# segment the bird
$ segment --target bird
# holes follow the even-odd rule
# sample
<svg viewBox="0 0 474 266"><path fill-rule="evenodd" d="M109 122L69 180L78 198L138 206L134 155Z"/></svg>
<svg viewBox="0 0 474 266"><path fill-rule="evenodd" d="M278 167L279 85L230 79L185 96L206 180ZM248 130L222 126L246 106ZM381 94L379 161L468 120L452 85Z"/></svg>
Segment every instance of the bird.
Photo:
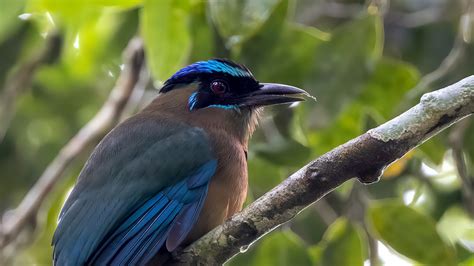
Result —
<svg viewBox="0 0 474 266"><path fill-rule="evenodd" d="M164 82L156 98L140 112L116 126L100 142L87 160L59 214L58 223L52 239L54 265L145 265L150 263L159 252L171 252L196 240L241 210L246 198L248 185L247 156L249 140L256 127L260 111L264 106L302 101L307 92L296 87L274 83L258 82L248 68L227 59L211 59L193 63L181 69Z"/></svg>

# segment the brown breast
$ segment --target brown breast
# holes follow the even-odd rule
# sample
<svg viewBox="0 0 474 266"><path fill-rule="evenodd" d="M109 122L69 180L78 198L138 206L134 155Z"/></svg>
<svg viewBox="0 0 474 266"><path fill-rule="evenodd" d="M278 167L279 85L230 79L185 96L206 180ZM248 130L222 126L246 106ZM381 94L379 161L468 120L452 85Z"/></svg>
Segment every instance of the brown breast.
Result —
<svg viewBox="0 0 474 266"><path fill-rule="evenodd" d="M245 152L245 148L239 142L234 139L230 138L222 132L214 132L212 138L218 162L216 174L212 177L205 203L197 222L184 244L189 244L222 223L229 218L235 213L241 210L247 195L248 182L247 165Z"/></svg>
<svg viewBox="0 0 474 266"><path fill-rule="evenodd" d="M187 245L222 223L235 213L241 210L247 194L248 178L247 169L246 152L249 138L255 127L257 114L253 111L245 110L239 112L217 108L205 108L190 112L187 106L187 99L196 88L194 84L187 87L178 89L160 95L143 112L152 112L159 116L165 116L169 119L173 119L187 123L193 126L203 128L208 135L218 162L217 170L210 183L206 200L197 222L183 244Z"/></svg>

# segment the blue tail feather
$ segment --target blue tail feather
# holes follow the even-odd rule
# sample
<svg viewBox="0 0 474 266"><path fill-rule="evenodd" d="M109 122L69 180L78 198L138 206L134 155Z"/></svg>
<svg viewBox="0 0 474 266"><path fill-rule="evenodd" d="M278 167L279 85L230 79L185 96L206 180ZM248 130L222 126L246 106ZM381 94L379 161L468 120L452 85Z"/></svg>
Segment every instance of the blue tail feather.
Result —
<svg viewBox="0 0 474 266"><path fill-rule="evenodd" d="M159 193L145 202L136 210L108 237L102 243L88 262L90 264L143 264L150 260L160 249L166 243L167 249L171 251L181 244L196 222L205 200L210 179L214 173L217 165L216 161L212 160L204 165L191 176L172 186L167 187Z"/></svg>

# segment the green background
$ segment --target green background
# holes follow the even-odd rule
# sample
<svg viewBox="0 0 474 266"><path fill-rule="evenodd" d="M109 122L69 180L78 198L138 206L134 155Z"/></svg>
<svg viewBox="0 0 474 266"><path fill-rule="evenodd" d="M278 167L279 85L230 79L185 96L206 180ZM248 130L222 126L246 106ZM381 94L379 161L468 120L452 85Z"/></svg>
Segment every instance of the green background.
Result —
<svg viewBox="0 0 474 266"><path fill-rule="evenodd" d="M460 34L459 21L468 14L467 1L437 0L392 0L389 5L379 5L388 1L244 0L189 0L0 0L0 92L4 91L11 75L41 49L49 35L56 33L63 39L55 59L44 63L35 72L31 85L18 97L14 117L0 146L0 212L5 213L16 206L60 149L100 108L120 73L121 54L131 37L138 35L144 39L147 63L153 79L141 102L145 103L157 95L161 83L185 64L215 57L225 57L246 65L260 81L285 83L302 87L317 98L291 107L280 106L267 109L252 140L249 153L250 189L247 202L251 202L312 159L398 114L418 101L420 93L413 93L414 87L421 92L443 87L474 73L474 46L467 37L474 35L474 14L467 18ZM388 247L393 254L412 264L439 265L474 265L474 199L466 197L461 188L466 185L458 175L449 142L450 129L433 138L390 167L379 183L369 186L348 182L271 233L231 260L229 265L363 265L367 259L374 265L395 263L381 247ZM51 264L51 238L61 206L87 156L83 155L76 160L42 206L38 223L25 233L25 239L14 252L1 251L0 264ZM473 183L474 123L467 121L467 129L461 142L471 184ZM453 45L461 55L456 57L452 66L431 82L425 82L451 52Z"/></svg>

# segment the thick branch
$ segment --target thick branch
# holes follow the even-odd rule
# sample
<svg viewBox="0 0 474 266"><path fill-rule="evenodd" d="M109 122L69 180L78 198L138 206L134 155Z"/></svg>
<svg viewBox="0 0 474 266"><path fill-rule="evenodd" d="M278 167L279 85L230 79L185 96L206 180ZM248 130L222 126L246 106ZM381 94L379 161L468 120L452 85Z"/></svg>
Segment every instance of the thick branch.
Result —
<svg viewBox="0 0 474 266"><path fill-rule="evenodd" d="M318 200L344 182L356 176L362 183L370 183L378 181L383 169L412 149L450 125L474 112L474 75L446 88L423 95L419 104L399 116L336 148L313 161L292 175L279 185L258 199L244 210L185 249L173 255L173 263L194 265L199 264L211 265L223 263L262 236L292 218L310 204Z"/></svg>
<svg viewBox="0 0 474 266"><path fill-rule="evenodd" d="M144 86L147 82L140 82L141 74L145 72L144 63L144 56L142 42L136 38L130 41L124 53L124 62L125 66L115 86L112 90L107 100L97 114L65 145L54 160L49 165L35 184L12 214L5 218L0 231L0 249L8 244L31 220L35 220L41 204L57 182L64 175L65 171L71 164L90 144L98 141L118 123L122 113L132 93L137 86Z"/></svg>

